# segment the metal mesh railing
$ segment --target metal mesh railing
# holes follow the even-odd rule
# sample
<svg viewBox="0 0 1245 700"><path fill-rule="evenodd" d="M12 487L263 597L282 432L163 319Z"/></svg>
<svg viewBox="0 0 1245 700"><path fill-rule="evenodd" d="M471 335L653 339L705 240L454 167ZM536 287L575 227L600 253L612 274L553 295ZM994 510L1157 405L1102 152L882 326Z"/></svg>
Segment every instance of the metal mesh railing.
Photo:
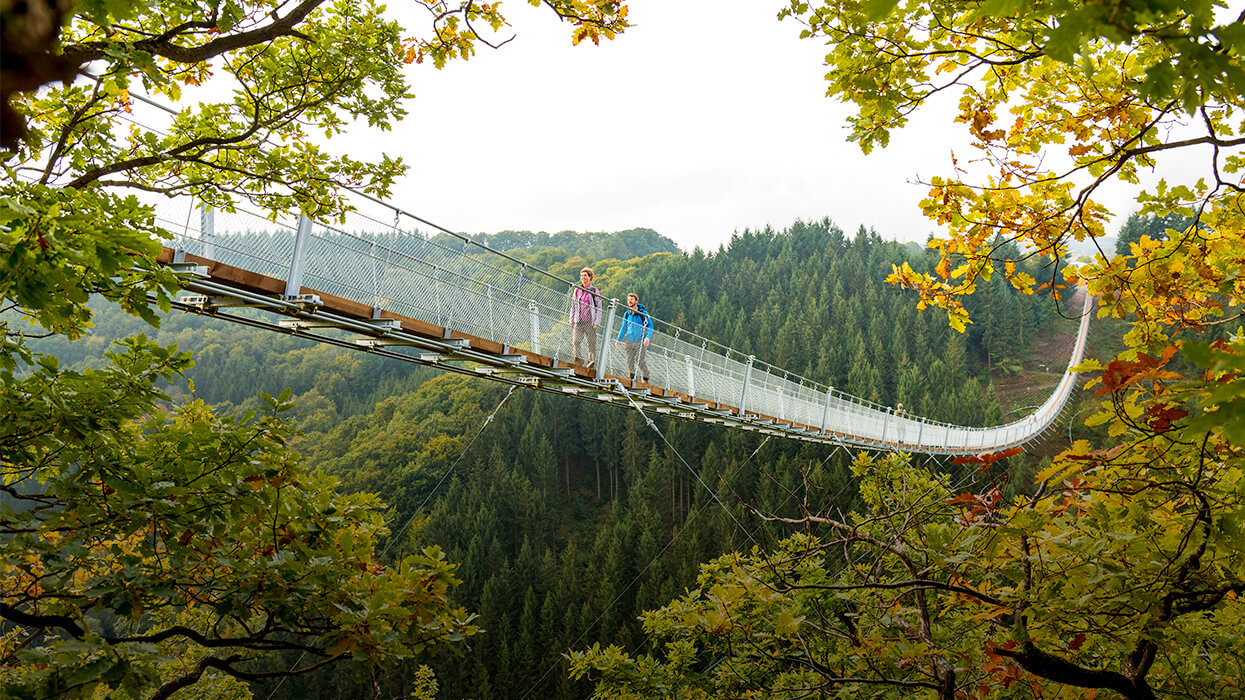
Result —
<svg viewBox="0 0 1245 700"><path fill-rule="evenodd" d="M333 225L303 221L303 243L299 248L299 220L273 220L241 209L227 214L195 212L187 201L169 200L160 206L158 218L176 236L175 245L185 251L362 304L566 362L576 362L571 317L573 283L446 230L438 239L420 230L428 222L371 198L359 197L344 221ZM1001 449L1024 443L1052 425L1075 387L1076 375L1069 370L1083 355L1087 324L1083 323L1069 369L1054 392L1032 415L1004 425L981 428L953 425L904 414L790 373L655 318L652 336L641 356L651 385L689 398L695 403L710 403L783 424L784 429L826 434L852 443L899 445L913 450L974 451ZM582 362L594 357L601 366L599 374L626 377L633 371L642 379L644 366L629 366L626 344L616 345L626 306L606 299L593 351L580 351Z"/></svg>

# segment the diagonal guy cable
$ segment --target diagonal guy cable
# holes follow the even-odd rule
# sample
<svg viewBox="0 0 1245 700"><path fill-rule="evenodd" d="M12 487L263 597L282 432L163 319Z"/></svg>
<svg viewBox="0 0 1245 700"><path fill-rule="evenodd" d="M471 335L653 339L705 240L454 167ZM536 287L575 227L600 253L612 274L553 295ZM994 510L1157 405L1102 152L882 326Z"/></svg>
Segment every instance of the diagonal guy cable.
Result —
<svg viewBox="0 0 1245 700"><path fill-rule="evenodd" d="M660 430L649 416L644 413L643 409L634 399L628 390L624 389L623 393L631 404L640 414L647 424L661 439L680 461L683 465L709 493L754 545L759 546L758 542L753 536L726 506L712 489L688 463Z"/></svg>
<svg viewBox="0 0 1245 700"><path fill-rule="evenodd" d="M398 540L400 535L435 494L440 487L453 472L457 465L467 453L481 434L492 421L514 392L516 386L512 384L506 394L453 462L426 497L401 526L392 532L390 540L385 549L381 554L382 558L388 554L394 543Z"/></svg>
<svg viewBox="0 0 1245 700"><path fill-rule="evenodd" d="M622 597L628 591L637 583L659 558L665 554L678 539L687 528L687 524L691 519L691 515L700 515L708 505L710 501L706 501L701 503L694 513L685 518L683 527L678 530L664 546L655 554L648 561L614 599L579 636L571 645L572 648L578 645L587 634L587 630L594 626ZM753 451L735 470L730 476L733 476L749 463L764 446L770 440L771 436L767 435ZM533 683L523 695L521 699L525 700L536 688L553 670L557 663L547 668ZM652 424L647 415L644 415L645 420ZM715 494L714 500L718 500ZM710 494L714 493L709 489ZM717 503L721 504L720 499ZM669 445L669 441L665 444ZM734 521L738 524L738 520Z"/></svg>

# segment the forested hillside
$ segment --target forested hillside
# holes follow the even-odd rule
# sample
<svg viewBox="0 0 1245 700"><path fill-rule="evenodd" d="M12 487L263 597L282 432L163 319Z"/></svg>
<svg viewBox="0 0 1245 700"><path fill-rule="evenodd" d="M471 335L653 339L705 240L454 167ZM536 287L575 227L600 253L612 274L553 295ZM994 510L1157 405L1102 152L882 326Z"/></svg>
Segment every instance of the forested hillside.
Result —
<svg viewBox="0 0 1245 700"><path fill-rule="evenodd" d="M315 466L339 478L345 491L381 494L396 543L385 545L391 558L437 543L459 567L455 602L478 614L482 630L462 656L433 658L442 697L584 697L589 688L570 682L562 654L600 641L642 650L639 612L662 605L694 583L699 565L723 552L772 542L785 533L749 512L798 514L797 492L848 506L856 496L847 451L769 440L716 427L656 419L665 441L633 411L518 389L505 403L506 386L176 312L165 319L156 339L194 352L196 366L187 373L196 396L229 410L257 408L257 391L292 390L294 421L303 433L292 443ZM585 248L562 249L555 270L569 277L583 264L594 264L602 291L615 298L636 291L657 316L793 371L881 403L905 402L913 412L970 425L999 423L1003 417L989 390L988 364L1025 356L1024 341L1054 319L1039 297L1025 297L1001 285L982 296L981 320L964 335L951 330L938 314L915 312L911 298L882 282L893 265L906 261L920 269L933 264L926 254L862 230L851 236L824 220L796 223L784 230L744 231L713 253L629 255L626 245L602 236L583 240ZM105 336L139 332L142 323L102 308L97 333L84 342L54 345L66 364L81 365L104 346ZM284 681L280 697L347 698L363 692L350 678L329 669L318 676ZM421 659L376 678L384 696L401 696L408 690ZM604 245L622 257L598 261L585 253ZM549 249L515 249L516 258L547 256Z"/></svg>

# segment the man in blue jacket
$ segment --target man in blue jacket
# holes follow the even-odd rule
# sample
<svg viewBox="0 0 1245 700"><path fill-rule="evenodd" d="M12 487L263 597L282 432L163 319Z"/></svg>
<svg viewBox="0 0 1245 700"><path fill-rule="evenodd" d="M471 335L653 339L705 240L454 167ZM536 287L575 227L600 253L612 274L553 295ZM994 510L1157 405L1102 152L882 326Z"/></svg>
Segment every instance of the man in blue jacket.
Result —
<svg viewBox="0 0 1245 700"><path fill-rule="evenodd" d="M627 308L623 315L620 329L616 342L616 347L625 341L626 359L630 381L634 382L637 362L645 385L649 382L649 371L646 360L646 351L653 333L653 322L643 304L639 303L636 293L628 293L627 298Z"/></svg>

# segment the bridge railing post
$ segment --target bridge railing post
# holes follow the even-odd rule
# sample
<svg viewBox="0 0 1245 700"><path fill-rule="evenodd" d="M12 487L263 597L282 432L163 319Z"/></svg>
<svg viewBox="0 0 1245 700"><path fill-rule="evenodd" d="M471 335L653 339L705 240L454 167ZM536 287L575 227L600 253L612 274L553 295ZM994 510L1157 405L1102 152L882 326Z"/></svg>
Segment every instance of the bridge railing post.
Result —
<svg viewBox="0 0 1245 700"><path fill-rule="evenodd" d="M564 321L555 321L551 327L551 331L565 325L566 331L570 335L566 341L555 341L555 346L550 354L554 361L555 368L564 348L570 348L569 357L575 357L578 349L574 345L574 324L572 320L575 310L575 284L566 290L565 305L566 311L563 317ZM557 333L555 337L565 337Z"/></svg>
<svg viewBox="0 0 1245 700"><path fill-rule="evenodd" d="M746 405L748 393L755 357L751 354L748 358L745 370L742 389L739 404L739 414L741 418L746 417Z"/></svg>
<svg viewBox="0 0 1245 700"><path fill-rule="evenodd" d="M707 371L708 381L708 398L716 403L720 401L721 395L719 389L721 381L714 381L715 371L711 368ZM705 360L705 355L707 351L707 340L702 339L701 350L698 360L699 364L703 367L707 367Z"/></svg>
<svg viewBox="0 0 1245 700"><path fill-rule="evenodd" d="M287 297L297 296L301 291L305 263L306 251L311 234L312 223L311 219L304 215L300 215L297 228L295 243L286 284L285 293Z"/></svg>
<svg viewBox="0 0 1245 700"><path fill-rule="evenodd" d="M203 207L200 211L200 229L202 245L202 257L215 260L215 223L214 210L210 207Z"/></svg>
<svg viewBox="0 0 1245 700"><path fill-rule="evenodd" d="M925 425L925 419L922 417L919 425L916 443L918 446L922 445L922 440L923 432Z"/></svg>
<svg viewBox="0 0 1245 700"><path fill-rule="evenodd" d="M379 318L381 307L380 280L381 278L380 269L380 261L377 252L377 244L373 241L369 241L369 253L372 260L373 314L373 318Z"/></svg>
<svg viewBox="0 0 1245 700"><path fill-rule="evenodd" d="M493 286L491 283L486 285L487 302L488 310L488 325L490 332L495 337L499 334L499 330L496 325L494 311L494 301ZM505 344L509 344L508 331L503 342Z"/></svg>
<svg viewBox="0 0 1245 700"><path fill-rule="evenodd" d="M433 266L436 297L437 318L440 324L448 330L452 324L451 320L445 312L445 308L443 304L441 270L440 266Z"/></svg>
<svg viewBox="0 0 1245 700"><path fill-rule="evenodd" d="M606 367L609 357L609 352L613 345L613 329L618 303L618 299L611 299L606 321L601 340L601 346L595 372L595 379L599 381L603 380L605 375Z"/></svg>
<svg viewBox="0 0 1245 700"><path fill-rule="evenodd" d="M833 387L829 387L825 394L825 402L823 408L823 413L821 421L821 432L824 436L826 432L826 426L828 419L828 415L832 398L833 391Z"/></svg>
<svg viewBox="0 0 1245 700"><path fill-rule="evenodd" d="M541 354L539 310L535 300L529 300L530 333L532 352L536 354Z"/></svg>
<svg viewBox="0 0 1245 700"><path fill-rule="evenodd" d="M685 358L687 373L687 382L688 394L694 401L696 394L695 382L694 375L694 364L690 354L685 354Z"/></svg>
<svg viewBox="0 0 1245 700"><path fill-rule="evenodd" d="M885 445L889 425L893 412L893 408L888 407L883 417L883 423L881 435L881 443Z"/></svg>

